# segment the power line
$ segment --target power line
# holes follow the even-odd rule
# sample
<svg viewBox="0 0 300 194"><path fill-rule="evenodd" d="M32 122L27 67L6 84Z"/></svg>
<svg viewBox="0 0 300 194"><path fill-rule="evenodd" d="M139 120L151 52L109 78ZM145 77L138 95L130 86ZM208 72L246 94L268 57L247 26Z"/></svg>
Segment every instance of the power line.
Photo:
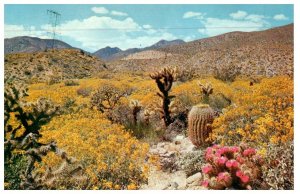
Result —
<svg viewBox="0 0 300 194"><path fill-rule="evenodd" d="M202 30L209 29L256 29L260 27L256 26L240 27L225 27L218 26L214 27L168 27L150 28L76 28L60 29L57 31L89 31L114 30L134 30L139 31L139 30L143 31L152 30L185 30L204 29ZM30 31L28 30L15 30L12 29L8 30L4 30L7 31ZM46 30L44 30L33 30L31 31L42 32ZM271 26L270 28L272 28Z"/></svg>

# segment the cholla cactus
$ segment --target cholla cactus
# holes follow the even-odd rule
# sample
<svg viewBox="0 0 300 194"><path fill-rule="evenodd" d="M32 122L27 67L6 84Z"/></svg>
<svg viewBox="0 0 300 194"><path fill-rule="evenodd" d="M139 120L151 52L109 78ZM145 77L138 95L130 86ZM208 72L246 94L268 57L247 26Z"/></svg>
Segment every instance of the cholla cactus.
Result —
<svg viewBox="0 0 300 194"><path fill-rule="evenodd" d="M53 189L63 185L59 185L66 180L63 179L67 179L68 183L63 186L69 185L70 186L73 182L73 186L77 185L80 180L80 185L83 187L87 186L87 177L83 176L83 167L77 163L76 159L68 156L63 150L58 149L55 142L51 142L51 143L39 146L40 147L28 149L25 153L28 158L28 164L25 172L20 175L21 179L21 183L20 187L23 189ZM54 170L48 167L44 173L37 172L39 171L34 171L34 166L35 162L40 162L43 156L47 155L49 152L53 152L61 158L62 162L58 168ZM26 146L27 144L32 143L38 144L38 137L33 134L29 134L27 140L23 141L21 146Z"/></svg>
<svg viewBox="0 0 300 194"><path fill-rule="evenodd" d="M209 102L209 94L210 96L213 92L213 89L211 83L206 83L205 85L199 82L198 83L199 87L200 86L203 97L203 103L208 104Z"/></svg>
<svg viewBox="0 0 300 194"><path fill-rule="evenodd" d="M204 174L204 180L201 185L213 189L223 189L227 188L246 189L251 189L259 183L261 182L262 169L261 168L264 162L260 156L256 154L256 150L245 145L235 146L223 146L215 145L206 149L205 158L207 163L202 167L202 171Z"/></svg>
<svg viewBox="0 0 300 194"><path fill-rule="evenodd" d="M143 113L145 123L147 124L145 125L149 125L150 123L150 119L151 115L155 114L153 113L155 112L148 110L150 109L145 109Z"/></svg>
<svg viewBox="0 0 300 194"><path fill-rule="evenodd" d="M191 110L188 115L188 135L193 144L197 147L203 146L207 144L206 140L211 132L211 128L210 125L213 121L214 117L214 113L213 109L208 106L210 105L204 104L198 104L200 105L193 106Z"/></svg>
<svg viewBox="0 0 300 194"><path fill-rule="evenodd" d="M129 105L132 111L134 125L138 124L137 123L137 115L141 110L142 107L139 101L137 100L131 100Z"/></svg>
<svg viewBox="0 0 300 194"><path fill-rule="evenodd" d="M99 112L106 113L106 114L109 120L116 122L116 120L113 115L113 111L119 104L120 106L120 100L124 97L130 95L131 91L130 89L122 90L118 88L111 84L107 84L100 87L92 94L91 99L91 107L96 107Z"/></svg>
<svg viewBox="0 0 300 194"><path fill-rule="evenodd" d="M150 77L155 80L158 88L160 92L157 92L157 95L162 99L161 103L161 107L159 109L160 115L161 113L161 118L164 122L165 127L166 127L173 122L172 121L170 114L170 107L171 99L175 97L176 96L170 96L169 93L172 87L173 82L176 80L178 74L177 72L177 68L173 68L167 67L162 69L162 70L152 74L150 74Z"/></svg>
<svg viewBox="0 0 300 194"><path fill-rule="evenodd" d="M43 144L38 141L41 136L39 132L42 126L49 122L59 109L52 102L44 98L39 99L33 103L24 102L23 99L27 94L27 89L25 85L20 83L22 82L14 83L5 78L5 90L4 94L5 98L4 104L5 110L4 138L5 160L5 166L13 162L12 158L19 157L27 157L27 164L25 172L20 172L21 183L19 187L23 189L34 189L49 188L46 183L51 180L53 181L59 178L63 174L72 177L74 168L69 173L49 170L47 175L38 174L34 172L36 162L41 162L43 156L50 152L54 152L62 158L68 164L74 163L74 159L67 157L66 153L58 149L55 143ZM14 115L19 124L17 126L10 124L11 115ZM16 136L17 132L19 136ZM17 153L22 153L21 155ZM69 165L64 164L65 166Z"/></svg>

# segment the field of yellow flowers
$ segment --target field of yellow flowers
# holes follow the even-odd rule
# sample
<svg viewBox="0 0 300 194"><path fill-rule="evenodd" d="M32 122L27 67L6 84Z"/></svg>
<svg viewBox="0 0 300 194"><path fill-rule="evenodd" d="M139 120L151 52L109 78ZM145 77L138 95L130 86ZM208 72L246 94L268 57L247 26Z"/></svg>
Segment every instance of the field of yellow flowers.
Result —
<svg viewBox="0 0 300 194"><path fill-rule="evenodd" d="M52 84L38 83L28 85L28 95L21 96L19 106L25 103L38 103L40 98L47 98L58 108L55 115L46 122L40 121L39 137L35 147L29 151L25 146L17 146L11 151L9 160L5 164L5 189L33 188L50 189L139 189L142 184L147 184L150 167L158 163L157 159L149 153L150 146L164 139L163 117L158 107L164 106L165 99L158 94L157 83L147 75L120 74L116 73L103 78L96 77ZM169 92L171 101L167 106L170 110L170 117L175 118L179 115L188 112L194 106L205 101L218 114L210 126L211 132L206 140L212 145L219 145L207 150L205 146L198 149L206 150L206 165L203 161L205 178L201 184L210 189L238 188L243 189L293 189L293 163L294 111L293 79L287 76L278 76L270 78L262 77L254 81L248 78L238 78L232 82L226 82L210 77L196 78L186 81L174 81ZM5 128L5 139L8 145L13 145L12 135L16 140L26 132L28 126L35 122L41 113L48 114L46 109L43 113L38 106L33 109L30 105L23 108L33 119L29 115L24 125L20 109L9 111ZM209 84L213 89L206 100L199 83ZM34 158L33 166L29 170L27 166L26 153ZM47 152L40 148L47 145L53 141L57 147L47 147ZM282 161L286 152L291 152L291 157ZM255 173L246 169L255 169L256 165L262 166ZM60 176L68 171L69 176ZM213 159L209 157L217 157L218 163ZM30 178L23 178L31 172ZM284 176L284 181L276 178ZM72 157L74 161L70 162L68 157ZM81 171L72 171L72 167ZM258 186L259 181L264 184ZM236 156L241 153L240 159ZM44 105L46 108L51 105Z"/></svg>

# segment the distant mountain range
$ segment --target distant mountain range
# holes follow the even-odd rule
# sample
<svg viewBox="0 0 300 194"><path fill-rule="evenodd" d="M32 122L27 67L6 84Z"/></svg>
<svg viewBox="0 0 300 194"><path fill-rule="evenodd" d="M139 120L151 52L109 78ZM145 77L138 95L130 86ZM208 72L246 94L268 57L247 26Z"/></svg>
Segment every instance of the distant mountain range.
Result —
<svg viewBox="0 0 300 194"><path fill-rule="evenodd" d="M150 72L165 66L172 66L176 65L203 74L212 74L216 71L223 73L226 68L238 69L241 74L246 75L261 75L272 76L286 74L293 75L294 65L294 25L290 24L283 26L277 27L261 31L245 32L231 32L212 37L197 40L189 42L185 42L182 40L176 40L170 41L162 40L148 47L142 48L133 48L125 50L115 47L114 48L108 47L103 48L91 54L71 46L61 41L55 40L54 47L63 49L76 50L78 52L65 52L64 58L71 58L78 60L83 55L88 62L90 57L94 63L97 58L100 65L106 61L106 66L109 70L120 71ZM25 53L30 55L27 56L30 60L31 54L33 59L36 57L35 52L43 52L52 45L52 40L43 39L28 37L15 37L17 38L5 39L5 54L11 53ZM14 60L20 57L16 54ZM8 61L13 63L13 59ZM51 58L56 57L52 54ZM10 55L10 59L14 58Z"/></svg>
<svg viewBox="0 0 300 194"><path fill-rule="evenodd" d="M8 38L4 40L4 52L5 54L12 53L26 53L43 51L47 49L48 48L52 48L53 44L53 48L64 49L68 49L73 48L73 47L66 43L62 41L58 40L46 39L42 39L35 37L23 36L19 36L21 37Z"/></svg>
<svg viewBox="0 0 300 194"><path fill-rule="evenodd" d="M64 42L59 40L55 40L49 39L42 39L35 37L23 36L18 37L10 38L4 40L5 47L4 52L5 54L14 53L25 53L45 51L47 49L52 48L52 45L54 45L53 48L64 49L68 49L75 48L70 45ZM142 48L131 48L126 50L122 50L117 47L112 47L114 48L108 46L104 48L100 49L93 53L93 55L100 58L104 60L108 60L119 59L127 56L131 54L147 50L150 50L162 48L169 46L182 44L185 43L183 40L178 39L173 41L162 40L148 47ZM83 51L87 54L89 52Z"/></svg>
<svg viewBox="0 0 300 194"><path fill-rule="evenodd" d="M193 69L190 71L205 75L209 75L217 73L224 74L227 69L236 69L240 74L248 76L251 75L261 75L268 76L283 75L287 74L292 76L294 67L294 25L290 24L283 26L277 27L261 31L245 32L236 31L227 33L212 37L197 40L177 45L172 45L147 51L138 52L117 60L112 61L109 67L115 71L151 72L166 66L172 66L176 65L185 69Z"/></svg>
<svg viewBox="0 0 300 194"><path fill-rule="evenodd" d="M186 42L180 39L176 39L176 40L169 41L165 40L161 40L158 42L148 47L142 48L132 48L125 50L124 51L117 47L112 47L114 48L108 47L110 46L98 50L92 54L104 60L110 60L123 58L131 54L133 54L139 52L148 50L152 50L162 48L169 46L175 45L179 45L184 43Z"/></svg>

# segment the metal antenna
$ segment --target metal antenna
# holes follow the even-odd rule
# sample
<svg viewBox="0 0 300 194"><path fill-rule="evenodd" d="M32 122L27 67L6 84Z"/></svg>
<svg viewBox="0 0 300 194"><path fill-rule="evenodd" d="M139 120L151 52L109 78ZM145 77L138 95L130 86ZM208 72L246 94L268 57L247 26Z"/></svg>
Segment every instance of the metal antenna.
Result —
<svg viewBox="0 0 300 194"><path fill-rule="evenodd" d="M53 50L55 42L56 31L56 27L59 23L60 18L61 14L55 11L51 10L47 10L47 14L49 15L49 24L51 25L52 29L52 43L51 47Z"/></svg>

